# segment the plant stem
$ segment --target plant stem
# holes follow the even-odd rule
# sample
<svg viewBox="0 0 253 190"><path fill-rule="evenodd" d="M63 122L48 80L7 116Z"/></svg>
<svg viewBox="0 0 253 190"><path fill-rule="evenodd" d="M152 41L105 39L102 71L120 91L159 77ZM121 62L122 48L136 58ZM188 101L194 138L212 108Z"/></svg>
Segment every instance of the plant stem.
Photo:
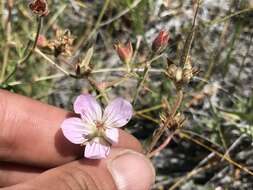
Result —
<svg viewBox="0 0 253 190"><path fill-rule="evenodd" d="M19 61L16 64L13 70L6 78L3 82L7 82L15 73L19 66L26 62L30 57L33 53L36 47L37 43L41 28L43 19L41 18L43 17L38 17L38 25L36 33L35 39L33 43L33 45L29 52Z"/></svg>
<svg viewBox="0 0 253 190"><path fill-rule="evenodd" d="M154 106L140 110L135 112L136 114L140 114L145 113L159 109L163 107L163 104L159 104L159 105Z"/></svg>
<svg viewBox="0 0 253 190"><path fill-rule="evenodd" d="M42 24L43 19L41 18L43 17L38 17L38 25L35 38L33 45L31 49L27 55L21 60L20 60L18 64L20 65L26 62L30 57L34 51L37 44L37 43L39 36Z"/></svg>
<svg viewBox="0 0 253 190"><path fill-rule="evenodd" d="M152 117L143 113L136 113L135 116L139 116L153 122L157 124L159 124L159 120L155 119Z"/></svg>
<svg viewBox="0 0 253 190"><path fill-rule="evenodd" d="M171 137L168 137L166 141L161 145L162 147L159 146L157 149L159 150L153 150L154 146L156 145L158 141L161 137L165 130L167 129L166 126L164 126L159 128L157 133L154 137L154 138L151 143L147 155L149 155L151 154L152 156L156 154L158 152L156 151L161 151L161 147L163 149L165 144L166 145L170 142L169 138ZM177 93L177 98L173 107L173 109L171 113L170 112L171 117L174 117L181 105L183 100L183 92L182 90L178 90ZM178 130L175 130L171 135L173 136L176 132Z"/></svg>
<svg viewBox="0 0 253 190"><path fill-rule="evenodd" d="M71 76L71 74L67 71L52 60L46 55L37 48L36 47L35 52L41 56L51 64L54 66L63 73L68 76Z"/></svg>
<svg viewBox="0 0 253 190"><path fill-rule="evenodd" d="M101 23L99 26L100 27L107 25L111 23L116 20L118 20L118 19L126 14L137 6L141 1L142 0L135 0L130 6L121 12L117 15L110 19Z"/></svg>
<svg viewBox="0 0 253 190"><path fill-rule="evenodd" d="M139 80L137 84L137 88L134 95L133 101L133 105L135 105L140 91L142 87L142 86L144 83L148 75L148 73L150 68L150 64L151 63L147 62L142 75L140 80Z"/></svg>
<svg viewBox="0 0 253 190"><path fill-rule="evenodd" d="M248 8L244 9L243 9L239 11L233 13L222 18L218 18L214 20L207 23L206 25L209 26L216 24L218 24L228 20L233 17L243 13L249 12L253 10L253 7Z"/></svg>
<svg viewBox="0 0 253 190"><path fill-rule="evenodd" d="M176 101L171 112L172 117L176 115L177 112L180 107L183 100L183 92L180 88L180 90L177 90L177 96L176 94L177 98Z"/></svg>
<svg viewBox="0 0 253 190"><path fill-rule="evenodd" d="M97 29L99 29L100 25L101 22L107 8L108 8L110 1L111 0L106 0L104 3L104 4L101 11L100 12L99 16L92 31L90 32L88 37L85 35L83 35L83 36L80 40L78 44L76 45L75 50L76 51L82 47L86 45L86 44L95 33L96 33Z"/></svg>
<svg viewBox="0 0 253 190"><path fill-rule="evenodd" d="M174 131L173 131L161 145L157 148L151 152L147 154L147 157L150 158L157 154L162 150L169 144L173 137L178 131L178 130Z"/></svg>
<svg viewBox="0 0 253 190"><path fill-rule="evenodd" d="M6 69L7 68L9 53L10 48L9 44L11 37L11 26L12 14L12 10L13 4L11 0L8 0L8 15L5 25L6 31L5 29L6 39L6 43L4 53L3 60L2 71L1 69L0 83L2 83L4 81Z"/></svg>
<svg viewBox="0 0 253 190"><path fill-rule="evenodd" d="M247 168L238 163L230 158L228 156L224 155L223 154L208 146L198 140L195 139L191 137L187 134L183 132L181 132L180 135L181 137L191 141L203 147L211 152L215 153L218 156L222 159L224 159L230 163L231 164L239 168L252 176L253 176L253 172Z"/></svg>

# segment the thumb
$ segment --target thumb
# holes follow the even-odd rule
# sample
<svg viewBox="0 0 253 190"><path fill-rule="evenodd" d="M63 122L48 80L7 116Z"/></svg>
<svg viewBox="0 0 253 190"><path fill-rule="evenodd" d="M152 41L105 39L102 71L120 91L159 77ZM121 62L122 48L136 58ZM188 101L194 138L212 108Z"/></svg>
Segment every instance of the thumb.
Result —
<svg viewBox="0 0 253 190"><path fill-rule="evenodd" d="M72 162L56 168L49 170L45 172L39 176L23 184L18 185L8 188L8 190L16 189L20 190L27 189L35 189L42 190L46 189L55 190L61 189L62 190L133 190L146 190L150 189L154 181L155 177L155 173L152 165L148 159L143 155L139 153L135 152L131 150L121 149L113 149L107 159L99 160L90 160L84 159L77 161Z"/></svg>

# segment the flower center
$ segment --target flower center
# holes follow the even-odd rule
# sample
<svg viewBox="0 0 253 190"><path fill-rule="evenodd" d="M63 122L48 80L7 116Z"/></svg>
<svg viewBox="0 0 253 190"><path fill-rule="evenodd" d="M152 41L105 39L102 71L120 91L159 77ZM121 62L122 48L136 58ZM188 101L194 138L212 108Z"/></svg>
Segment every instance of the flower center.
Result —
<svg viewBox="0 0 253 190"><path fill-rule="evenodd" d="M98 130L104 129L104 124L101 122L96 122L96 126Z"/></svg>

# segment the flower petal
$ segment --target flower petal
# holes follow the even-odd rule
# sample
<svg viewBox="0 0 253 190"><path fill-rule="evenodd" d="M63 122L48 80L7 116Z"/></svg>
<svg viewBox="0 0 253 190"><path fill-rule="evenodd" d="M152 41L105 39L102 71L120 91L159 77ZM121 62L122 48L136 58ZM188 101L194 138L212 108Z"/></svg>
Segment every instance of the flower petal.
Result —
<svg viewBox="0 0 253 190"><path fill-rule="evenodd" d="M106 127L110 128L117 127L121 127L127 124L128 122L131 118L133 113L133 109L131 104L127 101L122 98L117 98L109 104L106 108L104 113L103 120L105 123Z"/></svg>
<svg viewBox="0 0 253 190"><path fill-rule="evenodd" d="M85 148L84 157L92 159L99 159L106 158L109 154L110 150L110 146L104 145L98 142L96 142L92 141L87 144Z"/></svg>
<svg viewBox="0 0 253 190"><path fill-rule="evenodd" d="M88 94L83 94L79 96L78 96L75 101L74 104L74 112L80 114L83 120L90 124L93 123L98 120L101 120L102 116L102 112L101 108L99 104L94 97Z"/></svg>
<svg viewBox="0 0 253 190"><path fill-rule="evenodd" d="M61 125L61 128L64 135L69 141L75 144L79 144L83 143L86 139L85 138L87 135L91 133L91 128L86 124L79 118L72 117L72 118L65 119Z"/></svg>
<svg viewBox="0 0 253 190"><path fill-rule="evenodd" d="M110 143L117 143L118 141L119 136L119 132L117 128L108 128L108 130L107 128L105 132L106 138Z"/></svg>

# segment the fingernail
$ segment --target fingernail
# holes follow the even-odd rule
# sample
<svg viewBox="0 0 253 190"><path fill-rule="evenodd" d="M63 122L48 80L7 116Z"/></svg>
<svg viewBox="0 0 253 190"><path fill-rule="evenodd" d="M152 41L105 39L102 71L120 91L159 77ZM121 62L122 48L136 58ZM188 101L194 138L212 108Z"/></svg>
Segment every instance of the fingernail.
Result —
<svg viewBox="0 0 253 190"><path fill-rule="evenodd" d="M155 171L150 161L143 155L139 153L129 150L122 152L112 160L108 163L108 168L111 173L116 185L118 190L146 190L150 189L154 182L155 178Z"/></svg>

